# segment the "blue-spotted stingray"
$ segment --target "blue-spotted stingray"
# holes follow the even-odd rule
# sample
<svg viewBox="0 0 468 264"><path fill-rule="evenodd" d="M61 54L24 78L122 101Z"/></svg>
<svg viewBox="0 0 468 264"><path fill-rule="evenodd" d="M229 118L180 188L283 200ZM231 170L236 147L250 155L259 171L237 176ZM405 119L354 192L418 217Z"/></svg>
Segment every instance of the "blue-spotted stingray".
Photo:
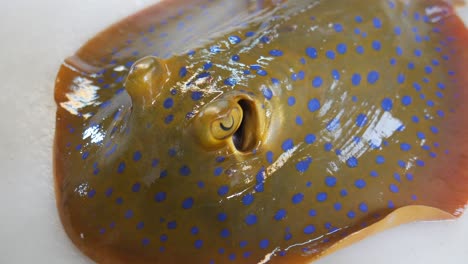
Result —
<svg viewBox="0 0 468 264"><path fill-rule="evenodd" d="M63 63L56 80L55 97L58 106L54 155L57 205L65 231L82 252L98 263L307 263L378 231L409 221L453 218L461 214L468 200L468 105L468 77L468 31L446 1L328 0L260 1L195 0L191 1L164 1L125 19L97 35Z"/></svg>

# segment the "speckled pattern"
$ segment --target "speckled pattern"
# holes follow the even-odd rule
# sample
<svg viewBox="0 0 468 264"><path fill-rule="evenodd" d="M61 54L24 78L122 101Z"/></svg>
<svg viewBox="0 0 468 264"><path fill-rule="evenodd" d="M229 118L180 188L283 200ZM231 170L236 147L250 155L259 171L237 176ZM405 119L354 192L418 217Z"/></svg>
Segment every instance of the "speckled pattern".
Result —
<svg viewBox="0 0 468 264"><path fill-rule="evenodd" d="M225 1L192 1L188 5L170 1L133 16L98 35L64 63L57 78L56 99L58 105L55 150L56 189L60 214L66 231L77 246L98 262L119 263L180 263L194 260L198 263L256 263L265 258L273 262L305 262L344 237L381 219L395 209L409 205L428 205L458 215L468 196L468 180L463 149L466 145L467 123L461 102L468 97L462 88L467 79L461 74L466 64L466 31L447 5L438 1L414 1L408 6L396 1L330 1L297 1L277 4L265 1L242 4ZM209 128L212 124L201 117L214 105L218 107L220 101L239 104L244 113L243 129L252 129L239 136L251 136L255 142L239 148L233 132L210 148L200 141L210 130L197 133L200 126ZM220 115L232 112L235 107L228 104Z"/></svg>

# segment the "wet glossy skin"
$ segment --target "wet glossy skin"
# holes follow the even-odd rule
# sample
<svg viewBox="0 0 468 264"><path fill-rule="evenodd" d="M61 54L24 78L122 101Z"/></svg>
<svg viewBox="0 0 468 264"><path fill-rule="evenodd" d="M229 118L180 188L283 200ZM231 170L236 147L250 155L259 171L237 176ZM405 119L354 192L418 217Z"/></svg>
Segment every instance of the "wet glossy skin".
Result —
<svg viewBox="0 0 468 264"><path fill-rule="evenodd" d="M396 1L330 1L297 1L279 6L269 2L192 1L190 6L169 1L129 18L97 36L64 63L57 78L56 99L58 105L55 150L56 189L58 208L66 231L75 244L90 257L101 263L225 263L256 263L266 258L275 263L306 262L346 236L378 221L395 209L410 205L432 206L458 216L468 198L468 178L465 161L467 127L466 107L461 104L468 96L462 88L467 82L462 73L467 61L466 31L447 5L437 1L414 1L408 6Z"/></svg>

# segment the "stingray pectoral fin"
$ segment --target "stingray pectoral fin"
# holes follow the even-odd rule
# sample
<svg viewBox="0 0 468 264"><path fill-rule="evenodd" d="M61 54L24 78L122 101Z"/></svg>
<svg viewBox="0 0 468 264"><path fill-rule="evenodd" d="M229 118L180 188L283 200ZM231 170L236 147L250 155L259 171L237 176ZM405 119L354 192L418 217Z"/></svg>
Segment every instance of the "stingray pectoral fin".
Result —
<svg viewBox="0 0 468 264"><path fill-rule="evenodd" d="M322 253L320 257L326 256L351 245L366 238L367 237L376 234L380 232L403 224L420 221L429 221L452 220L457 218L451 214L437 208L426 206L412 205L400 208L394 211L381 220L339 241Z"/></svg>

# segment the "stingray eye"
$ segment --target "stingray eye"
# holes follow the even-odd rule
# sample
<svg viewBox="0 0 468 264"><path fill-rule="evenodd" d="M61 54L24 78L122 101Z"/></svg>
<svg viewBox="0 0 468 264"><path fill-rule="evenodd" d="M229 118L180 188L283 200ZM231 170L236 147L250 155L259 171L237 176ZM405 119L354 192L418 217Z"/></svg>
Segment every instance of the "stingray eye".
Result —
<svg viewBox="0 0 468 264"><path fill-rule="evenodd" d="M223 147L227 145L230 139L236 132L241 124L243 117L243 111L239 104L234 100L217 100L205 106L194 119L192 124L195 136L198 142L208 149L214 149Z"/></svg>
<svg viewBox="0 0 468 264"><path fill-rule="evenodd" d="M212 150L222 148L227 146L234 152L248 153L254 149L260 143L262 134L262 128L265 121L258 115L258 107L256 101L245 95L234 94L223 99L217 100L208 104L202 108L192 121L190 130L194 135L197 142L207 149Z"/></svg>
<svg viewBox="0 0 468 264"><path fill-rule="evenodd" d="M223 117L214 121L211 126L211 130L212 136L216 139L220 140L224 139L233 135L238 128L241 123L242 119L242 114L240 110L236 108L233 108L232 110Z"/></svg>

